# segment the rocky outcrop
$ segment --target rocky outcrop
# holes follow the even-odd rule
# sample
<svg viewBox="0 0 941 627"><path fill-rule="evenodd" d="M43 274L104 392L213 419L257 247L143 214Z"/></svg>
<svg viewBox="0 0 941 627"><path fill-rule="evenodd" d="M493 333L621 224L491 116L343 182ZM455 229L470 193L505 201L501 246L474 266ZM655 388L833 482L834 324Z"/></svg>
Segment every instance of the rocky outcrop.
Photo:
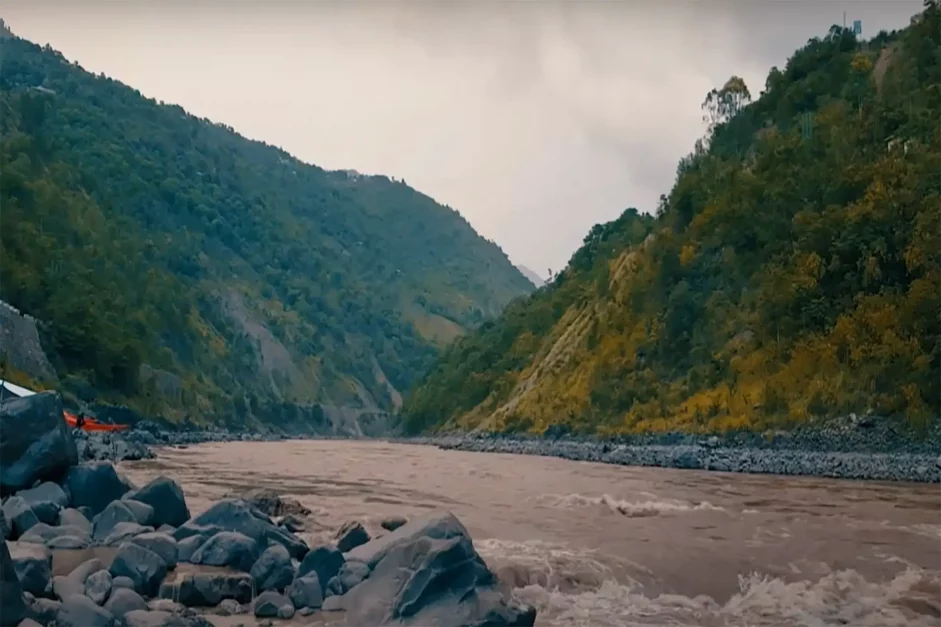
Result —
<svg viewBox="0 0 941 627"><path fill-rule="evenodd" d="M58 479L79 461L76 446L64 418L61 397L55 392L45 392L27 397L7 399L0 403L0 494L4 495L31 487L37 481Z"/></svg>

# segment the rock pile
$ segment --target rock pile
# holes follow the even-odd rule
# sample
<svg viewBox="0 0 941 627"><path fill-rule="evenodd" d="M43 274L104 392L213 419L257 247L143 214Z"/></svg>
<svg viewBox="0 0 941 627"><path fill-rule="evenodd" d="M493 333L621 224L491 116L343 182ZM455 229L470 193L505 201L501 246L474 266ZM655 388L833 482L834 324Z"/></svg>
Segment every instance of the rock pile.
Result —
<svg viewBox="0 0 941 627"><path fill-rule="evenodd" d="M345 612L348 625L533 626L536 611L509 598L478 554L465 527L449 512L435 512L415 521L391 520L386 534L374 539L356 520L336 531L336 543L310 547L283 523L305 515L306 508L267 492L222 500L192 517L181 487L170 477L158 477L140 488L133 485L107 461L78 462L71 434L52 419L63 420L59 398L43 394L31 402L0 406L0 438L4 443L2 487L8 496L0 509L0 528L4 534L0 562L0 626L117 627L209 627L206 615L252 614L259 619L291 619L296 613ZM87 548L92 556L65 575L53 572L53 554ZM5 447L10 428L31 428L40 445L15 437L16 446ZM285 516L279 523L255 504ZM24 413L36 419L25 427ZM38 450L48 458L35 459Z"/></svg>

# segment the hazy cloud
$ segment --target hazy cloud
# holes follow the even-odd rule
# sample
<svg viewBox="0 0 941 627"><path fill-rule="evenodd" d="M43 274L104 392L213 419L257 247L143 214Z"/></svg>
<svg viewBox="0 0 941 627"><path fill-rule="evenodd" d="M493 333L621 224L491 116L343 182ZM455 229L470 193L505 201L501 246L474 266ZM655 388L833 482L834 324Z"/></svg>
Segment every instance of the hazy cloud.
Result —
<svg viewBox="0 0 941 627"><path fill-rule="evenodd" d="M905 26L921 5L920 0L728 2L717 0L678 2L433 2L416 0L347 2L203 1L44 2L7 0L0 12L17 34L58 49L90 71L106 73L155 98L180 104L195 114L228 124L247 136L279 145L302 159L330 169L346 168L395 176L462 212L482 234L497 241L513 259L543 273L561 268L592 224L612 219L629 205L650 212L672 183L677 162L703 132L699 106L706 92L733 74L742 75L756 97L771 65L783 66L794 49L843 20L863 19L864 34Z"/></svg>

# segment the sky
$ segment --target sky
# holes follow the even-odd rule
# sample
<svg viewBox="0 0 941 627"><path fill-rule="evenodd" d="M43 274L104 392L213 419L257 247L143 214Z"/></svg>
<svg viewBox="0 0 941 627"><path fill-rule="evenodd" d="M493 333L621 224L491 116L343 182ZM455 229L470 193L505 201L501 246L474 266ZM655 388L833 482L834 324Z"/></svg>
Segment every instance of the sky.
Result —
<svg viewBox="0 0 941 627"><path fill-rule="evenodd" d="M473 1L383 0L332 2L312 0L4 0L0 14L17 35L57 49L89 71L107 74L158 100L179 104L195 115L232 126L243 135L279 146L302 160L327 168L393 176L461 212L480 234L498 243L513 261L544 275L562 269L592 225L614 219L628 206L652 213L675 179L676 164L705 132L700 106L706 93L734 74L743 77L756 98L772 65L783 67L788 57L811 37L825 35L831 25L861 19L864 37L905 26L922 5L921 0L774 0Z"/></svg>

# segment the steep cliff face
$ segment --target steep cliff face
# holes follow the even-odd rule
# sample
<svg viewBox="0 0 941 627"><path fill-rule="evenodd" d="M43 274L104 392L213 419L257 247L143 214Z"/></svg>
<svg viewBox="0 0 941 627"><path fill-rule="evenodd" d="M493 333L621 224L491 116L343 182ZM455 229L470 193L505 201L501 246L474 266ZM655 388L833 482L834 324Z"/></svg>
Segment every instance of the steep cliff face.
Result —
<svg viewBox="0 0 941 627"><path fill-rule="evenodd" d="M288 415L287 406L325 405L391 412L401 404L401 394L428 365L440 346L500 312L509 301L534 289L496 245L480 237L460 214L400 182L350 171L330 172L301 162L280 149L243 138L230 128L191 116L178 106L160 104L115 81L88 73L55 51L12 36L4 41L0 94L0 130L3 134L0 211L0 297L48 323L46 352L66 391L128 404L142 413L182 420L250 419ZM30 366L40 379L51 379L53 370Z"/></svg>
<svg viewBox="0 0 941 627"><path fill-rule="evenodd" d="M596 226L563 272L551 284L509 307L503 316L456 342L407 398L402 417L412 431L447 428L541 432L555 424L589 432L757 429L855 412L902 417L918 427L936 418L941 401L941 235L937 227L941 193L941 91L941 20L937 3L929 1L923 14L902 32L881 35L864 45L839 26L794 54L784 70L771 69L762 95L753 104L744 81L735 77L706 97L705 110L712 123L707 137L679 164L676 183L659 207L656 219L626 214L618 222Z"/></svg>

